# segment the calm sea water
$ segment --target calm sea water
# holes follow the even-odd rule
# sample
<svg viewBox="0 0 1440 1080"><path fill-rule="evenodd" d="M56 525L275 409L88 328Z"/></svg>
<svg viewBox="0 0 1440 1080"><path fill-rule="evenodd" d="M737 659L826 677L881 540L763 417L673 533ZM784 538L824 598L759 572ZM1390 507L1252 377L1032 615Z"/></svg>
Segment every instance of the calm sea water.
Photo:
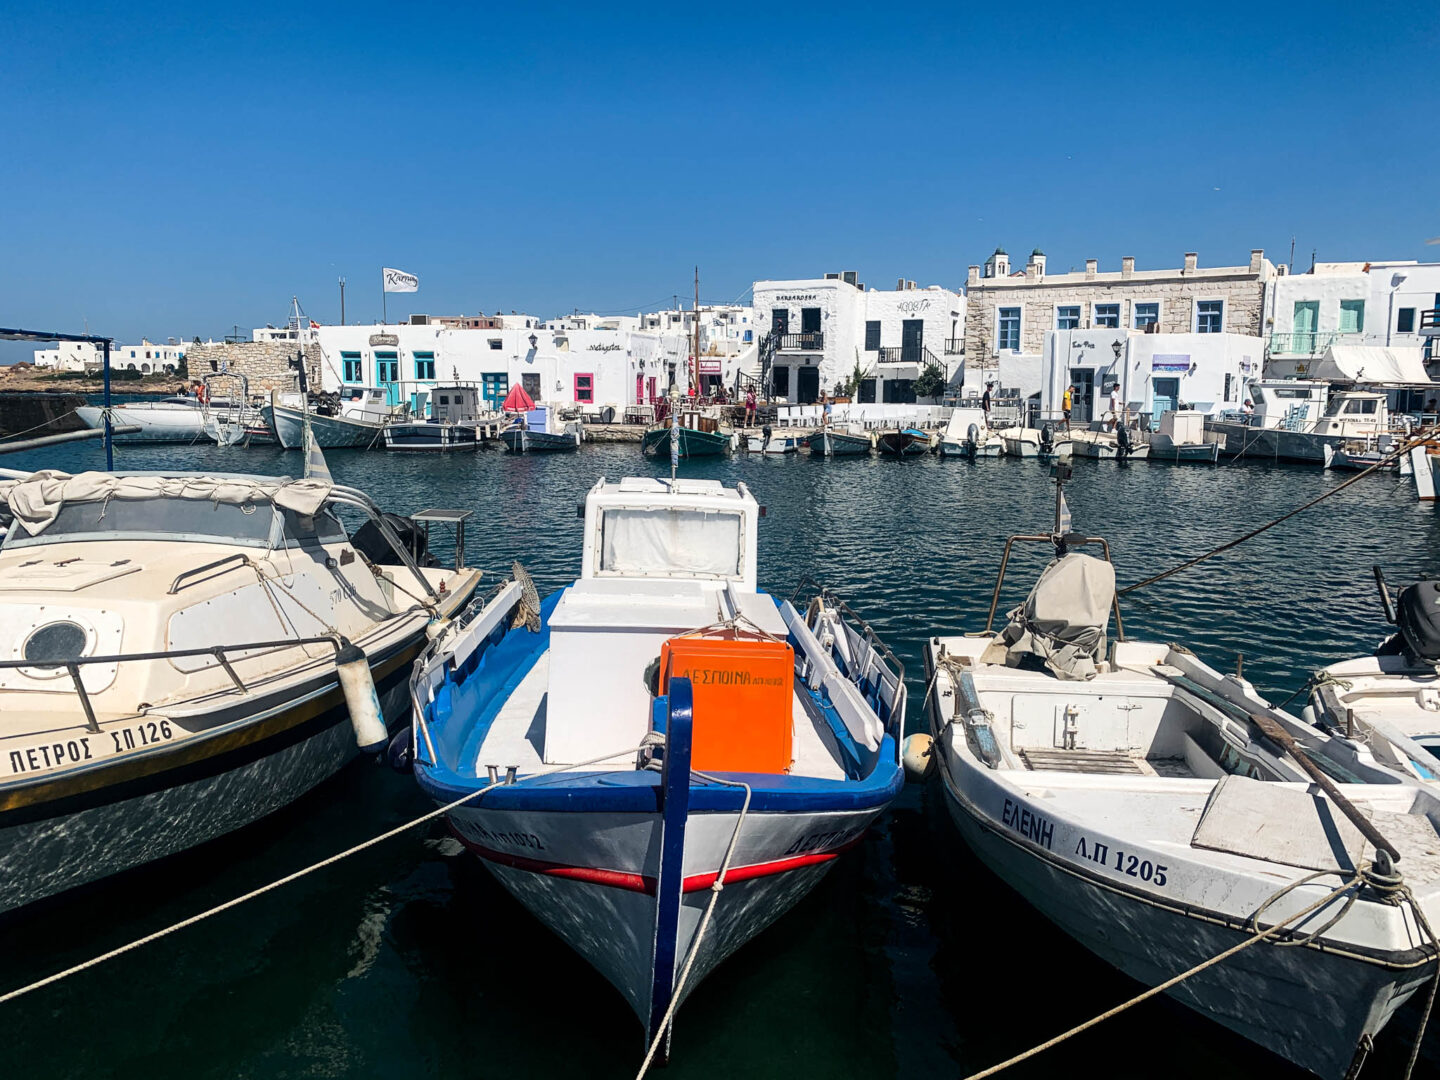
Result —
<svg viewBox="0 0 1440 1080"><path fill-rule="evenodd" d="M420 828L249 904L3 1008L0 1076L170 1078L631 1076L641 1059L640 1028L616 992L517 905L436 826ZM1129 997L1137 988L1054 930L966 853L934 798L912 785L881 825L810 897L711 976L681 1010L668 1077L956 1077L989 1065ZM1007 459L970 464L935 459L814 461L804 458L685 463L684 474L746 482L769 511L760 532L761 585L786 594L806 575L832 585L869 618L905 661L914 702L922 695L920 649L927 634L982 626L1006 535L1049 530L1054 494L1043 465ZM1181 642L1224 670L1243 652L1246 675L1277 698L1297 688L1320 663L1368 651L1385 632L1369 572L1380 561L1394 583L1440 572L1440 519L1395 478L1370 477L1257 540L1133 596L1123 606L1128 635ZM195 913L429 810L412 779L360 761L301 802L242 833L0 924L0 990L20 985ZM330 454L333 473L400 513L434 506L472 508L469 561L500 572L519 557L546 592L579 574L577 501L596 478L657 472L632 444L557 456ZM1239 465L1208 468L1078 461L1068 493L1077 529L1107 536L1124 584L1207 550L1340 483L1320 469ZM1138 1077L1292 1076L1294 1070L1163 999L1150 1002L1009 1074ZM117 448L117 467L285 473L299 468L299 455L275 449ZM1366 1075L1398 1074L1419 1016L1413 1008L1394 1021ZM8 467L99 468L99 447L80 445L0 461ZM1019 602L1045 556L1035 551L1019 559L1001 607ZM1440 1054L1427 1051L1419 1075L1440 1076Z"/></svg>

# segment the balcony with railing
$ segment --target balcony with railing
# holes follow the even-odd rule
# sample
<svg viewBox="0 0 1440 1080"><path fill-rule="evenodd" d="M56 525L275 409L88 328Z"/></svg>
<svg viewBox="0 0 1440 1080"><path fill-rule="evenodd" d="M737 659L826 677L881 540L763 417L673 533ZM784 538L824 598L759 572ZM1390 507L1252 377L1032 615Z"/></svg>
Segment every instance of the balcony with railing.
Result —
<svg viewBox="0 0 1440 1080"><path fill-rule="evenodd" d="M824 347L824 334L820 330L807 332L776 334L776 347L779 352L822 352Z"/></svg>
<svg viewBox="0 0 1440 1080"><path fill-rule="evenodd" d="M946 338L944 344L944 351L945 355L961 355L964 351L964 338Z"/></svg>
<svg viewBox="0 0 1440 1080"><path fill-rule="evenodd" d="M921 366L933 365L938 368L944 367L932 351L921 343L896 347L881 347L878 351L877 359L880 364L910 364Z"/></svg>
<svg viewBox="0 0 1440 1080"><path fill-rule="evenodd" d="M1430 337L1440 337L1440 308L1420 312L1418 332L1421 336Z"/></svg>
<svg viewBox="0 0 1440 1080"><path fill-rule="evenodd" d="M1271 333L1267 351L1273 355L1317 356L1333 345L1363 344L1364 333L1343 331L1305 331L1301 332Z"/></svg>

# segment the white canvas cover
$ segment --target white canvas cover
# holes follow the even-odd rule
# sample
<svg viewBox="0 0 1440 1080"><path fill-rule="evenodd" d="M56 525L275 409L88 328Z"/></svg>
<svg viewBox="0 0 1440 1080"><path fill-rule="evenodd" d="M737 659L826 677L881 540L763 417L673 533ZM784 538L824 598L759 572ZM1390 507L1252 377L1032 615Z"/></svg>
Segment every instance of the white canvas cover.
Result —
<svg viewBox="0 0 1440 1080"><path fill-rule="evenodd" d="M1332 345L1327 348L1311 377L1317 379L1363 383L1432 384L1424 365L1421 347L1405 348L1344 345Z"/></svg>
<svg viewBox="0 0 1440 1080"><path fill-rule="evenodd" d="M1016 667L1026 655L1038 656L1059 679L1088 680L1097 674L1096 663L1106 652L1106 628L1115 594L1114 568L1108 561L1074 552L1048 564L1023 604L1009 613L1009 622L1001 637L1007 647L1006 664Z"/></svg>
<svg viewBox="0 0 1440 1080"><path fill-rule="evenodd" d="M300 480L233 477L134 475L88 472L75 475L53 470L42 470L20 480L0 480L0 498L4 498L16 520L31 536L40 534L52 523L65 503L102 502L114 499L184 498L232 504L270 503L308 517L320 510L331 490L331 484L317 479Z"/></svg>
<svg viewBox="0 0 1440 1080"><path fill-rule="evenodd" d="M621 575L663 575L674 574L724 578L738 577L742 570L741 514L681 508L608 508L603 512L600 572Z"/></svg>

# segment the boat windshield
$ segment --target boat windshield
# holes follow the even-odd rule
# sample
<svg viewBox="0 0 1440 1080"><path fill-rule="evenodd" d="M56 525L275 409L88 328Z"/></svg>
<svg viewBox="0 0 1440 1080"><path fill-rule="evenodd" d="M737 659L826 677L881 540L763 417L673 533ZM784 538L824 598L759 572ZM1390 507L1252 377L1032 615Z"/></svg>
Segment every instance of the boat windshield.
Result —
<svg viewBox="0 0 1440 1080"><path fill-rule="evenodd" d="M142 499L116 499L69 503L61 506L54 521L40 534L32 536L18 523L11 527L3 545L5 549L61 543L142 538L229 543L250 546L270 545L276 509L268 500L237 505L204 499L159 497ZM281 510L284 539L289 542L329 542L345 540L344 528L327 509L307 519L289 510Z"/></svg>
<svg viewBox="0 0 1440 1080"><path fill-rule="evenodd" d="M601 553L598 574L655 576L678 575L720 578L737 578L742 572L742 519L739 513L675 508L638 509L618 508L604 510L601 523Z"/></svg>

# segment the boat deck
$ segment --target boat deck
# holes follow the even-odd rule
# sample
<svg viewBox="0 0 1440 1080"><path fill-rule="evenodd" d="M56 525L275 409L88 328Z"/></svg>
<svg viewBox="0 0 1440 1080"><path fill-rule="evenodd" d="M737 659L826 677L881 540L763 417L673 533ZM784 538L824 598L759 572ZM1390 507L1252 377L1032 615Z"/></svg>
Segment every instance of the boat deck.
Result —
<svg viewBox="0 0 1440 1080"><path fill-rule="evenodd" d="M542 767L550 667L548 650L542 654L515 688L497 714L480 746L476 759L477 773L491 764L503 770L513 765L522 774ZM846 779L835 737L825 720L814 707L809 697L798 690L792 694L793 734L793 760L790 775L835 780ZM633 762L619 760L610 768L633 770Z"/></svg>

